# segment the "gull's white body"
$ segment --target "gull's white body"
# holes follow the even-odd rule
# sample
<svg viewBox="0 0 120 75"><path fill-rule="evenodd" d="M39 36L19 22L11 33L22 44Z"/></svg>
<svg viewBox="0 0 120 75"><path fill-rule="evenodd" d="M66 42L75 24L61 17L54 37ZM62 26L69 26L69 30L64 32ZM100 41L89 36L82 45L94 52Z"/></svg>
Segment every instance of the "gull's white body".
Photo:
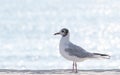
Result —
<svg viewBox="0 0 120 75"><path fill-rule="evenodd" d="M79 57L69 55L69 53L64 50L67 48L69 48L69 44L71 44L71 42L69 40L69 34L66 36L61 38L59 46L60 54L65 58L71 61L80 62L85 60L87 58L77 58Z"/></svg>
<svg viewBox="0 0 120 75"><path fill-rule="evenodd" d="M60 41L59 47L60 53L63 57L71 61L73 61L73 72L74 70L76 74L77 72L77 63L75 62L80 62L85 60L89 58L89 59L92 58L106 57L107 56L108 58L108 55L105 54L93 53L88 52L79 46L76 45L69 41L70 33L69 35L69 30L65 28L64 28L59 32L54 34L57 35L59 34L63 36L62 37Z"/></svg>

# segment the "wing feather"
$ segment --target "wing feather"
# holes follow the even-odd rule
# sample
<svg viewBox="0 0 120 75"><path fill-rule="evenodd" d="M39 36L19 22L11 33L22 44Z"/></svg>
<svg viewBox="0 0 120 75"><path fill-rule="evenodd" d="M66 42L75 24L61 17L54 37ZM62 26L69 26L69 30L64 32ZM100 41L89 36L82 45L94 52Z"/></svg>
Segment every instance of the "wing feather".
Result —
<svg viewBox="0 0 120 75"><path fill-rule="evenodd" d="M68 48L65 48L65 51L69 53L69 55L74 56L81 58L85 58L88 57L88 58L92 56L93 56L93 54L86 51L82 48L71 43L70 43Z"/></svg>

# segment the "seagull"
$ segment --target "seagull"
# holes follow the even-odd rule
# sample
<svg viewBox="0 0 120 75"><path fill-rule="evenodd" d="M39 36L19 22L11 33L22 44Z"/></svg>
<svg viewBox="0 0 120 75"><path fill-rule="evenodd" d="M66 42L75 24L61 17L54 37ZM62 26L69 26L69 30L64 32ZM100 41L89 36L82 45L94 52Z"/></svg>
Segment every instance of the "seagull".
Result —
<svg viewBox="0 0 120 75"><path fill-rule="evenodd" d="M60 42L59 46L59 50L61 55L68 60L73 61L73 66L72 64L73 68L72 66L72 71L76 73L78 72L77 66L77 62L81 62L87 59L98 58L110 58L110 56L106 54L94 53L89 52L84 49L81 47L76 45L71 42L70 41L70 33L68 29L66 28L61 29L59 32L58 32L53 35L61 35L62 36Z"/></svg>

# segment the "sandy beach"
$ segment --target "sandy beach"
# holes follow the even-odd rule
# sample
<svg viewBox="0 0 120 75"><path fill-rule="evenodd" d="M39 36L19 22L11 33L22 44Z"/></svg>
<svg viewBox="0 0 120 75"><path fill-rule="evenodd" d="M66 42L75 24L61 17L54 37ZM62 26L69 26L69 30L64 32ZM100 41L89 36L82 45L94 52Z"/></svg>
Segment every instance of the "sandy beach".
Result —
<svg viewBox="0 0 120 75"><path fill-rule="evenodd" d="M72 73L71 70L64 70L60 69L54 70L16 70L4 69L0 69L0 75L120 75L120 70L116 69L112 70L79 70L79 72L77 73Z"/></svg>

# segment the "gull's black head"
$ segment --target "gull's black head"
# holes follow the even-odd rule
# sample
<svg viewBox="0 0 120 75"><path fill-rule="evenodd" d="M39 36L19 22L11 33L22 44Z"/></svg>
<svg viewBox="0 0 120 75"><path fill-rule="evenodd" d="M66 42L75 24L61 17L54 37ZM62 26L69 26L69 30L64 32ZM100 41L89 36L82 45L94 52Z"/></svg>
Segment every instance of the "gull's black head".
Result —
<svg viewBox="0 0 120 75"><path fill-rule="evenodd" d="M60 30L60 32L54 34L54 35L58 35L59 34L63 36L64 38L67 34L68 36L69 30L65 28L64 28Z"/></svg>

